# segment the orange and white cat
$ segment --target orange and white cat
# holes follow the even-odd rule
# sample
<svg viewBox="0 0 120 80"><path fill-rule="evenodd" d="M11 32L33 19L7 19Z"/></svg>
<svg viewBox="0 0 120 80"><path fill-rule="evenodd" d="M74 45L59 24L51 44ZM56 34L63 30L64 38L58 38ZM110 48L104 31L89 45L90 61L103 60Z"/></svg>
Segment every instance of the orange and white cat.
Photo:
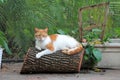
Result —
<svg viewBox="0 0 120 80"><path fill-rule="evenodd" d="M36 54L36 58L39 58L44 55L51 54L59 50L62 50L63 53L70 55L80 52L83 48L81 44L73 38L67 35L63 35L57 34L48 35L48 28L42 29L35 28L35 36L36 42L35 43L35 47L40 50L43 49L44 49L44 50Z"/></svg>

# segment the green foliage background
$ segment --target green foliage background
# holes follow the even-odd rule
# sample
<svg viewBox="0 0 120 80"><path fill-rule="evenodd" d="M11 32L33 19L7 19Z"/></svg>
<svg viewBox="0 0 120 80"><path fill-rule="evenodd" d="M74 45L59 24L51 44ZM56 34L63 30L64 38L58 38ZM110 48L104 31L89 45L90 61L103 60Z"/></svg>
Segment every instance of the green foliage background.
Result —
<svg viewBox="0 0 120 80"><path fill-rule="evenodd" d="M8 44L13 53L18 55L20 58L20 56L22 57L25 52L26 54L27 49L32 46L34 46L34 29L35 27L42 28L48 27L49 29L49 34L59 33L62 34L68 34L73 36L78 39L79 39L78 26L78 9L82 7L100 3L105 2L110 2L110 10L109 19L107 25L106 35L110 37L120 37L120 32L119 34L120 28L120 24L119 22L120 18L117 16L120 16L119 11L120 10L119 3L113 3L116 1L112 0L0 0L0 30L5 33L6 36L9 42L9 44ZM109 34L109 32L115 33L113 34ZM113 27L114 29L115 32L113 32ZM118 1L120 0L115 0Z"/></svg>

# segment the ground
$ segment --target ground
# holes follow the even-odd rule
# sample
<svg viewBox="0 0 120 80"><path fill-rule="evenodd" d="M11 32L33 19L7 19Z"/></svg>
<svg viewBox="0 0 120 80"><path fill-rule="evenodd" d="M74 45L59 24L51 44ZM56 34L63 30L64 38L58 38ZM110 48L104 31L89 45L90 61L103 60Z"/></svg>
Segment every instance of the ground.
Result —
<svg viewBox="0 0 120 80"><path fill-rule="evenodd" d="M78 73L73 73L69 74L69 73L62 74L58 73L60 74L51 73L53 74L48 73L32 74L25 74L23 75L22 73L22 75L19 73L22 66L22 63L3 63L3 67L0 71L0 80L120 80L120 70L112 69L106 69L106 71L104 72L99 72L89 71L85 73L82 72Z"/></svg>

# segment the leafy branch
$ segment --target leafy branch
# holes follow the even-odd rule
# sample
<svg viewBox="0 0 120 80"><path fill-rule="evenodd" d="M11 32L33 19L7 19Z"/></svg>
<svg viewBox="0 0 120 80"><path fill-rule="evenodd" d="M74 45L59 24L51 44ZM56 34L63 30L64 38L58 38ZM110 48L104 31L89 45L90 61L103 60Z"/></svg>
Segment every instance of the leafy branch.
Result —
<svg viewBox="0 0 120 80"><path fill-rule="evenodd" d="M5 49L8 54L12 54L12 53L9 48L7 42L7 40L3 32L1 30L0 33L0 47Z"/></svg>

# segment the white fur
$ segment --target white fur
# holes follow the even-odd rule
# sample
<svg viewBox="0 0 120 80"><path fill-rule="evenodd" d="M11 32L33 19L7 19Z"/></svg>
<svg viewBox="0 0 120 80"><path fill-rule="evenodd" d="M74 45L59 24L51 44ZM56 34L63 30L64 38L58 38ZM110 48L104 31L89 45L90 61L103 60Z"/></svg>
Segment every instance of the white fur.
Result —
<svg viewBox="0 0 120 80"><path fill-rule="evenodd" d="M40 50L42 49L46 49L44 51L40 52L37 54L36 53L36 58L39 58L44 55L51 54L59 50L67 49L71 49L72 50L77 47L79 47L77 46L81 44L73 38L67 35L61 35L57 34L57 38L53 43L54 47L54 51L52 51L46 48L45 46L49 43L51 42L51 40L49 36L47 37L42 41L41 41L37 39L36 40L35 47Z"/></svg>

